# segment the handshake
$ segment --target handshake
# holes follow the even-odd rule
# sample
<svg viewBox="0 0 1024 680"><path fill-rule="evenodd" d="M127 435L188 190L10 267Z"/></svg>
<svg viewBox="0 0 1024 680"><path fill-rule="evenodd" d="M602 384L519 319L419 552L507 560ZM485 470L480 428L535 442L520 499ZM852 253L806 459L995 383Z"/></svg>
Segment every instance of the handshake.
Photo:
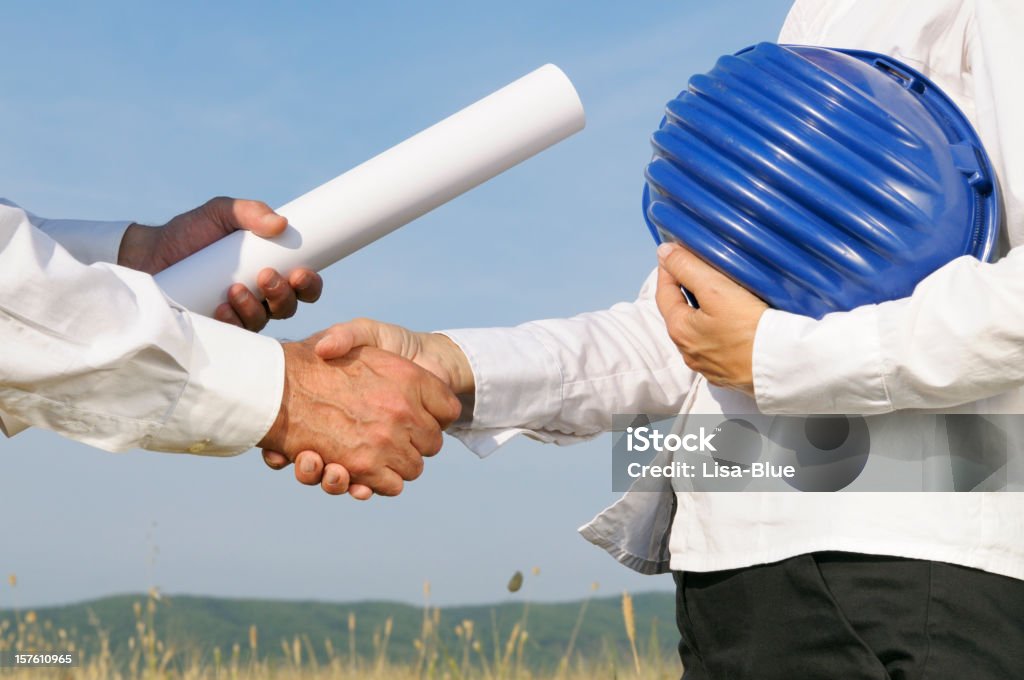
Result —
<svg viewBox="0 0 1024 680"><path fill-rule="evenodd" d="M284 343L285 375L282 403L277 418L260 444L266 464L277 470L294 463L297 481L310 485L320 484L325 492L336 495L347 493L363 501L375 494L393 496L401 493L405 481L416 480L424 469L423 457L437 454L442 446L442 431L458 418L462 407L457 396L474 392L473 374L467 359L455 343L440 334L416 333L403 328L366 319L358 319L331 328L304 341Z"/></svg>
<svg viewBox="0 0 1024 680"><path fill-rule="evenodd" d="M471 370L463 352L445 336L413 333L399 327L361 319L331 328L302 342L284 343L285 370L282 401L275 421L260 443L266 463L277 470L295 462L297 480L307 484L321 484L326 492L367 499L375 493L391 496L401 493L404 482L416 479L423 472L423 457L436 454L442 447L442 431L459 417L461 406L456 394L471 394L474 388ZM155 228L134 224L127 228L120 246L117 264L153 275L238 229L247 230L261 237L274 237L284 230L288 222L262 202L218 197ZM292 317L299 302L315 302L320 296L323 281L310 269L298 269L285 276L266 268L257 279L263 303L241 283L233 285L214 315L218 320L258 332L270 319Z"/></svg>

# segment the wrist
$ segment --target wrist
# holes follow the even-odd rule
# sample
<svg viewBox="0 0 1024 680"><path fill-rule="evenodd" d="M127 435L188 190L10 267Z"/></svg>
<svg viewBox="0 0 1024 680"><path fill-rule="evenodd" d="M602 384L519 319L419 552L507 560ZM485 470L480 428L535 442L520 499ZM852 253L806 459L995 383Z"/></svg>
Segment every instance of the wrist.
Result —
<svg viewBox="0 0 1024 680"><path fill-rule="evenodd" d="M446 335L439 333L423 333L424 343L431 347L432 353L437 357L438 362L448 375L450 379L450 388L454 394L459 395L473 394L475 390L475 379L468 359L460 347Z"/></svg>
<svg viewBox="0 0 1024 680"><path fill-rule="evenodd" d="M286 447L285 437L288 431L290 407L294 385L294 377L293 373L300 362L297 354L300 343L286 342L281 344L284 356L284 374L283 387L280 407L273 423L267 432L258 444L259 447L276 451L284 451Z"/></svg>
<svg viewBox="0 0 1024 680"><path fill-rule="evenodd" d="M152 265L153 257L160 234L161 227L151 227L133 223L125 231L120 244L118 255L117 264L126 267L151 274L155 272Z"/></svg>

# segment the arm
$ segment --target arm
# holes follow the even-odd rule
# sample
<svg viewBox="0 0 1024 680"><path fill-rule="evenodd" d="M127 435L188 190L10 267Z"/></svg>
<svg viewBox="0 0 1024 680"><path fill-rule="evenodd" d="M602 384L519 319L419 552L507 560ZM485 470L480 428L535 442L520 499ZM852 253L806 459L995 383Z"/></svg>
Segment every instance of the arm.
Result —
<svg viewBox="0 0 1024 680"><path fill-rule="evenodd" d="M116 263L123 238L131 223L126 221L103 221L44 218L24 210L25 217L32 225L58 243L73 257L84 264L93 264L99 262ZM0 199L0 206L19 208L14 203Z"/></svg>
<svg viewBox="0 0 1024 680"><path fill-rule="evenodd" d="M0 359L0 403L5 411L26 424L40 426L111 451L133 447L215 454L237 453L257 443L275 419L282 394L283 358L279 343L195 316L170 303L148 275L104 263L85 265L32 225L25 211L5 205L0 208L0 337L6 350ZM254 361L266 367L265 371L249 370Z"/></svg>
<svg viewBox="0 0 1024 680"><path fill-rule="evenodd" d="M373 345L401 354L441 376L463 400L465 417L450 431L479 453L488 453L518 433L544 441L566 444L587 439L610 429L612 414L636 412L677 413L689 393L696 374L687 369L666 331L653 299L654 277L649 278L636 301L566 319L536 321L510 328L445 330L439 334L415 333L394 325L363 319L336 326L328 331L316 349L325 358L342 356L354 346Z"/></svg>
<svg viewBox="0 0 1024 680"><path fill-rule="evenodd" d="M906 408L942 408L997 395L1024 385L1020 349L1024 340L1024 254L1019 247L996 264L984 264L963 257L934 272L917 287L910 298L830 315L818 322L775 311L766 312L757 331L754 353L754 377L759 407L772 413L829 412L877 413ZM935 66L933 76L955 96L977 129L996 168L1006 214L1005 229L1011 244L1019 246L1024 239L1024 128L1018 123L1024 116L1024 84L1015 66L1021 54L1019 37L1024 30L1024 7L1011 0L978 0L964 36L962 53L951 54L962 73ZM809 22L811 34L797 30L794 41L827 44L843 26L814 26ZM942 50L929 52L929 58L942 59L946 54Z"/></svg>
<svg viewBox="0 0 1024 680"><path fill-rule="evenodd" d="M98 221L43 218L25 211L30 223L58 243L76 259L85 264L104 262L117 264L150 274L155 274L236 230L245 229L264 237L277 236L288 223L262 202L218 197L197 208L177 216L163 226L153 227L122 221ZM259 277L260 292L267 303L266 308L244 285L236 284L228 293L229 302L217 309L215 317L219 320L259 332L270 319L290 318L296 311L298 302L316 302L322 291L322 279L309 269L296 269L285 277L268 268ZM13 203L0 198L0 205L17 208Z"/></svg>
<svg viewBox="0 0 1024 680"><path fill-rule="evenodd" d="M456 330L443 332L461 349L474 377L475 387L468 402L472 407L468 417L452 431L478 453L488 453L519 433L543 441L569 445L609 430L613 413L678 413L697 375L688 369L669 338L653 300L653 279L648 279L636 301L566 319L533 321L514 328Z"/></svg>
<svg viewBox="0 0 1024 680"><path fill-rule="evenodd" d="M754 380L759 408L770 413L849 413L874 414L909 408L927 409L949 407L997 395L1024 385L1024 250L1018 248L997 263L985 264L964 256L927 277L908 298L827 316L820 321L776 311L766 312L757 330L754 347Z"/></svg>
<svg viewBox="0 0 1024 680"><path fill-rule="evenodd" d="M766 414L851 413L870 415L911 408L930 409L954 406L1001 394L1024 384L1024 249L1018 247L998 263L986 264L969 257L958 258L920 282L911 297L833 314L820 320L768 309L751 294L681 247L664 245L658 249L663 261L657 301L671 335L691 367L705 375L714 384L755 391L758 408ZM680 284L694 291L703 304L699 310L690 309L681 296Z"/></svg>
<svg viewBox="0 0 1024 680"><path fill-rule="evenodd" d="M280 344L276 341L190 313L166 298L149 275L106 263L84 265L31 224L23 210L0 205L0 340L6 351L0 355L0 408L28 424L47 428L74 439L116 452L132 447L213 455L237 454L259 443L286 452L290 460L301 448L314 447L330 462L344 463L357 481L387 496L401 492L403 480L415 479L423 468L421 456L438 452L442 429L458 415L458 403L438 379L407 361L369 348L341 361L327 363L315 356L310 342Z"/></svg>
<svg viewBox="0 0 1024 680"><path fill-rule="evenodd" d="M155 273L237 229L245 229L266 237L273 236L285 227L286 221L262 202L221 198L216 198L197 208L176 217L162 227L149 227L123 222L107 222L42 218L0 198L0 206L20 211L30 225L57 241L70 255L83 264L114 263L151 274ZM267 304L263 306L245 286L235 285L229 292L230 304L221 305L216 315L219 320L256 331L264 327L270 318L287 318L295 313L298 300L314 302L322 291L322 279L312 271L301 269L291 272L286 280L274 270L261 271L260 287ZM11 437L28 426L11 415L0 412L0 430Z"/></svg>

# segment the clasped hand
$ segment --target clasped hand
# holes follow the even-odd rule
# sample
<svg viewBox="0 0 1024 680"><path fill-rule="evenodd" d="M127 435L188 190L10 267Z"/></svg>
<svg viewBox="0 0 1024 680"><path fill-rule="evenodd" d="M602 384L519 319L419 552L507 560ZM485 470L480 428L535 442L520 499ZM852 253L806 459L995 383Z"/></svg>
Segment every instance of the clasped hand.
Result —
<svg viewBox="0 0 1024 680"><path fill-rule="evenodd" d="M279 452L273 460L284 466L306 449L315 450L320 469L328 467L325 489L345 491L351 479L356 496L399 494L405 481L416 479L423 471L423 456L435 455L442 446L442 430L458 417L461 404L441 380L403 356L371 347L352 348L373 343L352 341L342 352L313 352L320 335L311 340L283 344L285 370L283 395L278 415L260 445ZM219 197L176 217L160 228L131 224L122 238L117 264L154 275L236 230L246 230L266 239L278 235L287 227L287 220L260 201ZM236 284L227 291L227 301L217 308L215 318L256 332L272 318L288 318L295 313L299 301L314 302L322 292L322 280L313 270L299 269L283 275L270 267L259 272L258 283L264 302L242 284ZM306 470L306 460L296 469Z"/></svg>
<svg viewBox="0 0 1024 680"><path fill-rule="evenodd" d="M329 493L345 493L351 482L356 484L355 495L368 497L372 492L393 497L403 491L403 482L416 479L423 471L423 457L439 453L443 442L442 431L460 415L460 402L440 379L400 355L372 347L347 348L341 355L315 352L320 335L303 342L285 344L285 382L282 403L276 421L259 446L275 451L272 467L282 467L302 457L296 468L298 480L308 483L313 474ZM316 469L307 467L315 455Z"/></svg>
<svg viewBox="0 0 1024 680"><path fill-rule="evenodd" d="M396 382L393 387L400 388L403 380L414 377L419 384L414 392L431 400L422 402L443 430L459 416L460 403L456 395L472 394L475 388L473 374L467 359L459 347L444 335L414 332L399 326L366 319L357 319L346 323L336 325L307 341L305 349L311 351L319 360L335 365L352 360L359 361L371 356L375 361L389 360L398 370L384 372L380 375ZM267 465L275 469L281 469L294 462L296 480L308 485L321 485L324 491L333 495L348 493L359 500L367 500L375 492L389 495L401 490L401 485L394 475L383 475L394 486L381 487L360 468L354 468L339 457L326 456L323 449L311 444L295 456L288 456L270 442L265 442L263 455ZM426 446L420 451L426 455L434 454L441 445L441 434L438 430L435 446ZM409 422L421 427L430 424L422 413ZM381 443L394 442L399 437L387 435L387 430L382 430ZM414 400L401 407L416 410ZM365 417L372 418L377 413L371 408ZM446 400L436 395L436 391L444 391Z"/></svg>
<svg viewBox="0 0 1024 680"><path fill-rule="evenodd" d="M133 224L125 231L120 247L117 264L151 274L156 274L236 230L245 230L265 238L277 236L287 227L287 220L261 201L217 197L194 209L173 218L166 225L155 227ZM235 284L228 291L228 301L216 308L215 319L258 332L272 319L289 318L296 312L298 302L315 302L320 296L323 288L322 279L312 270L301 268L283 275L270 267L259 272L258 285L266 302L262 303L243 284Z"/></svg>

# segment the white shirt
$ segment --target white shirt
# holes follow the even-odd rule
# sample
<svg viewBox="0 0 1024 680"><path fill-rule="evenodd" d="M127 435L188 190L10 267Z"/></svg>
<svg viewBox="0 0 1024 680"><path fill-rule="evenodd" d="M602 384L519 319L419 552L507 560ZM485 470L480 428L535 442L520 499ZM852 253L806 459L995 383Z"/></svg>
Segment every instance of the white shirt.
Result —
<svg viewBox="0 0 1024 680"><path fill-rule="evenodd" d="M742 413L757 408L766 413L883 413L905 408L1024 413L1024 247L992 265L961 257L927 277L909 298L826 316L820 321L777 311L767 311L758 327L754 348L755 402L739 393L717 388L687 369L669 338L653 301L654 277L648 279L636 301L570 319L533 322L515 328L444 331L467 353L478 384L471 419L455 432L469 447L484 456L517 434L564 445L610 430L612 413ZM670 493L629 493L580 531L629 567L651 574L665 569L703 571L738 568L821 550L837 550L945 561L1024 579L1024 495L1017 493L677 493L674 515ZM976 127L995 166L1006 206L1004 245L1024 246L1024 80L1019 77L1024 6L1016 0L797 0L782 30L780 42L864 49L892 55L924 73L954 99Z"/></svg>
<svg viewBox="0 0 1024 680"><path fill-rule="evenodd" d="M150 276L109 263L115 262L127 223L44 220L0 199L0 384L0 427L9 437L31 424L101 448L116 452L137 446L154 450L222 455L239 453L253 447L272 425L280 406L284 374L283 352L278 342L189 312L166 297Z"/></svg>

